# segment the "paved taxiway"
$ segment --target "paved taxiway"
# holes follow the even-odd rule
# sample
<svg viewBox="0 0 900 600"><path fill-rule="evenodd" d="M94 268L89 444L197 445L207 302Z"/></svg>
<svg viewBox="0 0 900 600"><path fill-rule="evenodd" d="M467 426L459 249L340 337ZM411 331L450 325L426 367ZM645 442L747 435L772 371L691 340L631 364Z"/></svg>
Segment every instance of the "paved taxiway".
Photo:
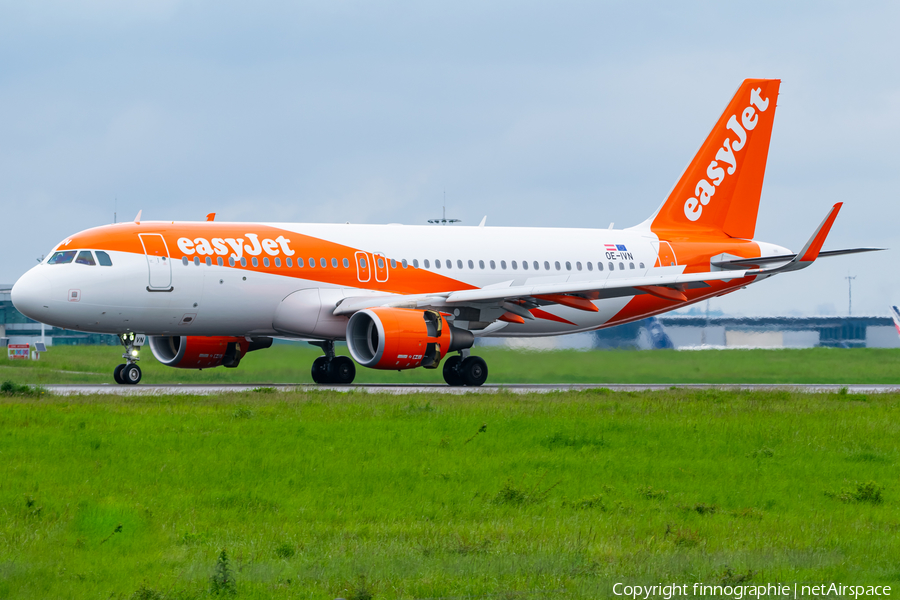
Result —
<svg viewBox="0 0 900 600"><path fill-rule="evenodd" d="M91 384L77 385L55 384L43 386L48 392L60 395L95 394L140 395L207 395L248 391L264 387L284 391L334 390L343 392L356 391L395 394L431 393L452 394L509 392L518 394L575 391L605 388L616 392L653 391L675 388L682 389L762 390L786 390L816 393L835 393L846 386L848 393L861 394L900 392L900 385L834 384L605 384L548 384L508 385L498 384L479 387L452 387L444 385L395 384L361 384L348 386L304 384L225 384L139 385L135 386L111 384L97 385Z"/></svg>

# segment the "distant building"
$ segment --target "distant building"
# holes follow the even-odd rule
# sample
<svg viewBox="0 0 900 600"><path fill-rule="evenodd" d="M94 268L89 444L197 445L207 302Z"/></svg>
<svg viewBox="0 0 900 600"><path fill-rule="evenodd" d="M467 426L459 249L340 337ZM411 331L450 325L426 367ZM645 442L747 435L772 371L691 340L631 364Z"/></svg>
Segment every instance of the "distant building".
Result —
<svg viewBox="0 0 900 600"><path fill-rule="evenodd" d="M890 317L871 316L865 317L761 317L743 318L718 315L712 316L668 314L591 332L565 336L526 338L480 338L477 344L481 346L503 345L515 348L538 350L571 349L629 349L756 348L864 347L895 348L900 347L900 336Z"/></svg>
<svg viewBox="0 0 900 600"><path fill-rule="evenodd" d="M667 333L677 348L708 346L729 348L744 347L767 348L848 347L876 347L889 348L900 347L900 338L890 317L872 316L820 317L751 317L745 318L721 316L677 315L667 315L659 318Z"/></svg>
<svg viewBox="0 0 900 600"><path fill-rule="evenodd" d="M54 345L119 345L116 335L92 334L67 330L44 325L43 332L41 324L22 315L13 305L11 301L11 291L12 285L0 285L0 345L5 346L9 344L33 344L44 339L47 346Z"/></svg>

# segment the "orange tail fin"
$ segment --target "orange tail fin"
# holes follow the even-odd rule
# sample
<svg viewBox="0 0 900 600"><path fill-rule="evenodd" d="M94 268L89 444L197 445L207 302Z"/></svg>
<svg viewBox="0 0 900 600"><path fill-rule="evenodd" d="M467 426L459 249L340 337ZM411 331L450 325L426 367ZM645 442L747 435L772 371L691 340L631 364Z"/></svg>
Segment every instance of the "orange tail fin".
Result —
<svg viewBox="0 0 900 600"><path fill-rule="evenodd" d="M750 239L754 234L770 139L777 102L780 79L748 79L743 82L724 112L664 203L651 219L650 229L657 233L667 232L662 237L671 237L674 232L705 231L711 234Z"/></svg>

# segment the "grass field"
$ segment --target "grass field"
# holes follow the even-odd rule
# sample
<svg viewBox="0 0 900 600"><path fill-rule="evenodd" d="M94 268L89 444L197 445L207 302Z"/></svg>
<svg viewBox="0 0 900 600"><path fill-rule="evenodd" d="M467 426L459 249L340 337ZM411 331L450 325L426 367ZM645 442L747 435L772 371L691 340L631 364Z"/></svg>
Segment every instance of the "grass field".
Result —
<svg viewBox="0 0 900 600"><path fill-rule="evenodd" d="M475 349L475 353L485 358L489 367L488 383L845 383L900 384L900 349L839 349L692 351L571 351L533 352L486 347ZM201 371L168 368L156 362L148 348L142 350L143 383L311 383L310 366L321 351L305 344L281 345L248 354L237 369L218 368ZM112 383L112 371L121 361L121 347L52 347L39 361L12 361L0 359L0 381L35 384L50 383ZM405 372L381 371L358 368L356 383L443 383L440 370L417 369ZM346 348L340 348L339 353L346 354Z"/></svg>
<svg viewBox="0 0 900 600"><path fill-rule="evenodd" d="M595 598L612 596L612 583L840 582L870 584L900 582L900 396L673 390L653 393L580 392L541 395L393 396L361 393L277 392L268 390L211 397L0 396L0 598L206 598L234 594L240 598ZM223 580L220 558L224 549L232 579Z"/></svg>

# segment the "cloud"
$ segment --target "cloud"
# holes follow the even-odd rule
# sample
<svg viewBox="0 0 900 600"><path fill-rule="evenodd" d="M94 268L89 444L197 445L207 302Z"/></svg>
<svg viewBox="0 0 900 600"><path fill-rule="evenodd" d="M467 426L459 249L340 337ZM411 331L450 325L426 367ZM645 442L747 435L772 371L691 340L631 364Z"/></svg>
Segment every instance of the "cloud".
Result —
<svg viewBox="0 0 900 600"><path fill-rule="evenodd" d="M757 232L759 238L798 249L832 203L846 201L827 246L898 245L896 203L900 89L895 77L900 44L893 30L900 8L889 2L852 7L757 2L751 12L738 5L693 3L670 9L653 3L582 2L542 3L267 3L147 1L120 3L100 1L0 4L0 207L5 227L0 281L14 281L35 259L73 231L111 221L114 208L128 219L141 208L149 219L202 219L210 211L225 219L294 220L421 223L439 214L445 191L450 214L474 225L487 213L491 225L626 227L644 220L664 198L744 77L758 76L783 78ZM844 307L847 271L858 273L859 309L881 313L900 296L891 253L835 259L713 301L732 312L814 311L822 304Z"/></svg>

